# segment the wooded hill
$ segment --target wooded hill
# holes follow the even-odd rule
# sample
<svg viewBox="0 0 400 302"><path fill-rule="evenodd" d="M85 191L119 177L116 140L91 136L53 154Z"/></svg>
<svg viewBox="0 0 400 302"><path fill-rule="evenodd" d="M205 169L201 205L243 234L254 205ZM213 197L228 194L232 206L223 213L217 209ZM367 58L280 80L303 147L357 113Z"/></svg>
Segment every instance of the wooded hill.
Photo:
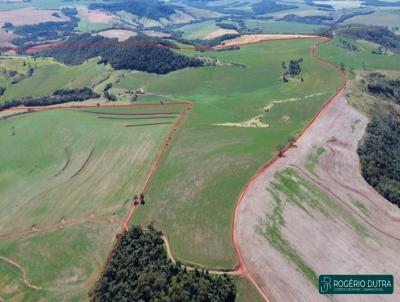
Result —
<svg viewBox="0 0 400 302"><path fill-rule="evenodd" d="M104 302L111 301L153 301L206 302L234 302L236 294L235 286L232 279L226 275L211 275L204 271L188 271L180 266L172 263L168 258L164 249L161 233L150 226L145 232L138 227L134 227L128 232L124 234L114 252L113 257L105 273L99 282L99 286L92 297L94 302L100 301Z"/></svg>
<svg viewBox="0 0 400 302"><path fill-rule="evenodd" d="M400 206L400 117L393 114L386 114L388 115L374 117L367 127L367 134L365 139L358 149L362 169L362 173L367 182L377 190L382 195L391 202Z"/></svg>
<svg viewBox="0 0 400 302"><path fill-rule="evenodd" d="M203 65L203 61L197 58L181 55L174 52L170 49L160 47L144 46L143 43L148 44L160 44L173 46L172 44L159 38L154 38L141 35L131 38L125 43L133 42L141 45L112 45L118 40L105 38L100 36L93 36L89 34L83 34L69 38L64 44L65 48L50 49L42 51L37 55L44 56L49 56L54 58L58 61L70 65L76 65L81 64L87 60L96 57L101 57L100 63L109 64L115 69L121 69L136 70L160 74L165 74L169 72L188 67L197 67ZM76 45L87 45L83 47L76 47Z"/></svg>
<svg viewBox="0 0 400 302"><path fill-rule="evenodd" d="M389 49L395 53L400 54L400 36L395 34L387 28L378 26L370 26L355 24L340 27L335 30L336 35L341 36L347 37L355 39L362 39L367 41L376 43L388 49Z"/></svg>

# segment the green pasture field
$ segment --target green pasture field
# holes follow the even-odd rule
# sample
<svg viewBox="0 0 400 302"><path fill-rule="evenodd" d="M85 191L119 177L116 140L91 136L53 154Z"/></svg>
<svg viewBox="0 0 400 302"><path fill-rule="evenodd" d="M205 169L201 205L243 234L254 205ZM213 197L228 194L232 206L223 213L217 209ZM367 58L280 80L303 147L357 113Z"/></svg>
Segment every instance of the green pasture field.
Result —
<svg viewBox="0 0 400 302"><path fill-rule="evenodd" d="M396 27L400 27L400 8L396 9L375 11L374 13L368 15L364 15L356 16L346 20L343 24L360 24L380 26L387 26L391 29ZM398 28L397 30L393 30L398 34L400 31Z"/></svg>
<svg viewBox="0 0 400 302"><path fill-rule="evenodd" d="M220 28L216 25L214 20L206 20L208 21L204 21L190 24L184 25L178 28L177 30L183 32L183 38L191 40L198 39L202 39L210 33L214 31L219 29Z"/></svg>
<svg viewBox="0 0 400 302"><path fill-rule="evenodd" d="M310 53L312 44L316 41L308 40L300 41L279 41L251 46L244 46L238 51L206 52L200 54L217 58L228 65L212 67L190 68L173 72L166 75L152 75L144 73L135 73L120 80L116 87L132 90L143 86L146 91L178 100L191 100L194 104L183 126L163 159L146 195L148 207L139 209L133 223L147 224L153 222L168 235L174 255L181 261L208 267L230 269L236 264L236 258L232 246L231 237L234 207L240 191L255 172L273 157L279 144L287 144L289 137L299 132L336 90L340 87L342 80L338 71L313 59ZM281 62L299 58L304 57L303 74L304 82L294 81L283 83L280 79L283 72ZM269 124L269 128L247 128L216 126L215 124L244 121L261 114L263 122ZM298 97L299 102L276 103L270 112L264 112L263 108L275 100L285 100ZM288 123L281 122L284 116L290 117ZM194 54L189 51L182 51L187 54ZM304 96L309 97L301 101Z"/></svg>
<svg viewBox="0 0 400 302"><path fill-rule="evenodd" d="M251 19L247 19L245 22L247 28L252 29L257 29L262 30L263 33L270 34L275 34L279 33L286 34L284 33L306 34L313 34L321 27L317 25L306 24L293 22L279 21L267 21Z"/></svg>
<svg viewBox="0 0 400 302"><path fill-rule="evenodd" d="M110 28L110 24L100 23L90 23L85 20L82 19L84 18L81 18L76 29L79 31L84 32L89 32L93 31L94 32L104 30L108 28Z"/></svg>
<svg viewBox="0 0 400 302"><path fill-rule="evenodd" d="M121 229L121 225L133 203L133 196L138 193L148 175L167 133L184 106L154 106L119 108L100 107L83 109L68 109L50 110L23 114L0 120L0 196L0 255L9 258L18 263L25 269L32 284L44 288L38 291L27 289L22 283L22 273L0 259L0 298L21 301L38 301L40 297L47 301L84 301L99 276L112 247L115 236ZM51 230L40 232L41 228L54 224ZM37 233L19 234L31 230L36 229ZM139 126L150 123L164 123L156 125ZM14 287L9 285L17 279Z"/></svg>
<svg viewBox="0 0 400 302"><path fill-rule="evenodd" d="M319 55L332 61L338 64L344 63L346 70L351 71L352 69L367 70L374 70L378 69L383 70L400 70L400 55L387 55L373 54L372 51L376 48L368 45L372 43L365 43L346 38L346 40L358 47L361 51L360 52L347 50L339 46L338 38L335 38L332 43L321 45L319 51L318 50Z"/></svg>
<svg viewBox="0 0 400 302"><path fill-rule="evenodd" d="M9 100L17 100L29 96L33 97L48 96L58 89L68 89L86 87L95 88L101 81L112 73L112 67L102 64L97 64L98 59L92 59L85 63L78 66L68 66L61 64L50 58L38 58L34 60L30 57L3 57L0 61L0 77L5 85L6 91L4 95L0 97L0 104ZM21 75L26 74L30 65L33 70L33 74L23 79L15 84L11 82L17 77L11 77L4 72L16 71Z"/></svg>

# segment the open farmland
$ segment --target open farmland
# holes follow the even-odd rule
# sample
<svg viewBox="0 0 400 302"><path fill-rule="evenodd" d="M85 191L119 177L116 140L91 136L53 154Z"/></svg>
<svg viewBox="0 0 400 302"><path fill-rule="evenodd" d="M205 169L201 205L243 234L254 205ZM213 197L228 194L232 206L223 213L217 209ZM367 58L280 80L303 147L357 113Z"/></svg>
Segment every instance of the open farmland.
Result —
<svg viewBox="0 0 400 302"><path fill-rule="evenodd" d="M361 176L358 156L356 152L358 142L364 133L367 121L365 117L347 104L346 100L342 97L333 102L320 116L298 143L268 169L259 176L245 195L238 211L238 220L236 228L236 236L243 259L249 272L272 301L286 301L294 299L298 301L399 301L399 292L389 295L368 295L326 296L318 294L317 285L318 274L392 274L396 277L400 272L400 263L397 256L399 245L399 209L379 195ZM395 279L395 287L399 287L399 282Z"/></svg>
<svg viewBox="0 0 400 302"><path fill-rule="evenodd" d="M15 26L26 25L38 24L42 22L60 22L68 20L68 18L64 16L56 17L52 15L55 11L49 10L41 10L28 7L29 8L14 9L16 10L0 11L0 27L4 25L4 23L9 22Z"/></svg>
<svg viewBox="0 0 400 302"><path fill-rule="evenodd" d="M400 69L400 61L398 55L384 55L371 53L378 48L371 43L366 43L362 40L356 41L354 39L346 38L346 40L357 47L361 51L350 51L340 46L337 37L332 42L332 43L321 45L319 52L319 55L337 64L343 63L346 69L350 71L350 76L353 76L352 70L368 70L387 69L396 70Z"/></svg>
<svg viewBox="0 0 400 302"><path fill-rule="evenodd" d="M2 197L0 216L0 255L15 262L26 271L26 276L30 283L39 289L32 289L23 284L23 274L17 267L0 259L0 297L4 299L60 301L83 301L97 280L113 244L115 234L121 230L121 225L133 203L133 196L139 192L149 173L158 152L170 128L183 108L177 105L170 106L119 107L115 108L98 107L94 108L48 110L14 116L0 121L0 159L2 164L0 168L0 193Z"/></svg>
<svg viewBox="0 0 400 302"><path fill-rule="evenodd" d="M177 29L179 31L183 32L183 37L186 39L202 39L214 32L220 28L216 25L214 20L210 20L206 21L195 23L185 25Z"/></svg>
<svg viewBox="0 0 400 302"><path fill-rule="evenodd" d="M0 59L0 86L6 88L6 93L0 97L0 104L12 100L18 100L25 97L37 97L50 95L58 89L69 89L87 87L94 88L105 79L109 77L112 72L112 67L97 64L98 59L94 59L78 66L68 66L59 63L52 59L46 58L40 58L34 59L30 57L24 57L4 57ZM28 74L29 68L33 68L33 74Z"/></svg>
<svg viewBox="0 0 400 302"><path fill-rule="evenodd" d="M233 211L238 194L247 181L264 163L272 158L279 144L286 144L289 137L301 130L330 96L334 94L341 82L341 77L332 67L319 62L311 57L310 51L315 40L307 39L296 41L277 41L251 46L244 46L238 51L204 52L203 55L214 57L229 64L182 70L161 76L139 73L121 79L117 86L121 89L134 89L142 87L145 91L179 100L193 100L193 106L182 129L163 159L159 169L150 185L147 197L148 207L139 209L133 221L145 225L154 221L156 226L168 234L173 254L180 260L209 267L230 269L237 264L230 236L233 217ZM304 58L303 69L304 82L294 80L284 84L280 79L282 72L282 61L300 58ZM266 128L231 127L216 126L216 124L245 121L259 115ZM265 112L264 106L275 104L269 112ZM294 99L298 101L285 101Z"/></svg>

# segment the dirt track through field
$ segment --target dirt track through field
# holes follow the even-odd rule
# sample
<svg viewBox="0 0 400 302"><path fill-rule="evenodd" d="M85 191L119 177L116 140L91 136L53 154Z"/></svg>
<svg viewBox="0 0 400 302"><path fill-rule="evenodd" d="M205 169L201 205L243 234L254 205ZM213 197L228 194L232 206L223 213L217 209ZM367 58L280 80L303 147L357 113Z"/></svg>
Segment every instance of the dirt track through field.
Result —
<svg viewBox="0 0 400 302"><path fill-rule="evenodd" d="M25 269L20 265L16 262L8 258L1 256L0 255L0 259L13 266L20 270L22 274L24 284L28 287L35 290L40 290L43 288L34 285L31 283L28 277Z"/></svg>
<svg viewBox="0 0 400 302"><path fill-rule="evenodd" d="M40 227L33 226L30 230L23 230L4 233L0 235L0 240L4 240L28 235L42 233L54 230L60 229L64 229L64 227L72 226L82 224L89 222L102 221L114 223L122 223L122 220L115 216L105 216L103 215L99 216L92 215L85 217L81 217L69 219L64 219L60 222Z"/></svg>
<svg viewBox="0 0 400 302"><path fill-rule="evenodd" d="M218 270L206 269L209 274L222 275L226 274L227 275L240 275L240 271L239 269L226 271ZM166 250L168 258L170 259L172 263L176 264L177 262L172 253L168 239L164 234L162 237L161 237L164 243ZM199 270L205 269L206 268L194 266L182 264L180 265L190 271Z"/></svg>

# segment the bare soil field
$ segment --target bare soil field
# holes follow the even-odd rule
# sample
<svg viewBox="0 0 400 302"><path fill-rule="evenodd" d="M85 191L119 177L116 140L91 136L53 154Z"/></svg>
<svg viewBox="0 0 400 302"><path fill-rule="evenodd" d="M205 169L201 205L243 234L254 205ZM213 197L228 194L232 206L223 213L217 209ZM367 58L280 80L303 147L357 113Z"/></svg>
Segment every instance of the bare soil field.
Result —
<svg viewBox="0 0 400 302"><path fill-rule="evenodd" d="M119 42L120 41L124 41L130 38L131 37L136 36L137 34L136 32L129 30L111 29L113 30L108 30L100 32L98 34L106 38L117 38Z"/></svg>
<svg viewBox="0 0 400 302"><path fill-rule="evenodd" d="M68 18L59 13L60 18L52 15L56 11L52 10L45 10L37 9L30 7L26 8L23 8L11 10L4 11L0 11L0 27L4 25L4 23L9 22L16 26L37 24L45 22L62 22L68 20Z"/></svg>
<svg viewBox="0 0 400 302"><path fill-rule="evenodd" d="M83 18L89 23L96 23L111 24L113 21L113 16L104 12L97 10L80 10L79 15Z"/></svg>
<svg viewBox="0 0 400 302"><path fill-rule="evenodd" d="M141 32L145 34L148 36L155 37L166 38L171 36L171 34L167 33L161 32L150 30L146 30Z"/></svg>
<svg viewBox="0 0 400 302"><path fill-rule="evenodd" d="M239 37L232 39L223 41L223 45L226 46L233 46L242 44L255 43L263 41L274 40L288 39L299 38L299 39L304 38L316 37L317 36L308 35L304 35L282 34L255 34L253 35L243 35ZM215 47L218 48L218 46Z"/></svg>
<svg viewBox="0 0 400 302"><path fill-rule="evenodd" d="M348 105L344 97L340 97L328 106L295 146L256 179L245 196L238 210L236 229L236 237L246 270L253 278L271 302L280 301L342 301L400 301L400 292L396 291L393 295L351 295L329 296L320 295L315 284L316 277L321 274L393 274L395 281L394 287L399 288L400 264L398 253L400 246L400 210L377 193L361 176L359 160L356 151L358 142L364 134L368 119ZM283 239L277 243L283 248L277 248L273 238L263 231L277 212L279 217L279 234ZM286 182L282 182L282 175L288 170L292 171ZM294 202L294 195L302 193L303 198ZM286 191L273 191L273 188L282 188L286 186ZM308 273L304 272L299 263L308 268ZM314 156L317 148L324 151ZM309 200L319 199L313 204Z"/></svg>
<svg viewBox="0 0 400 302"><path fill-rule="evenodd" d="M222 36L228 34L237 34L239 33L235 30L229 29L222 29L222 28L207 34L204 38L204 39L209 40Z"/></svg>
<svg viewBox="0 0 400 302"><path fill-rule="evenodd" d="M0 0L0 3L17 3L24 2L24 0Z"/></svg>
<svg viewBox="0 0 400 302"><path fill-rule="evenodd" d="M10 42L18 36L14 34L6 31L4 29L0 29L0 47L11 47L15 46L11 43Z"/></svg>

